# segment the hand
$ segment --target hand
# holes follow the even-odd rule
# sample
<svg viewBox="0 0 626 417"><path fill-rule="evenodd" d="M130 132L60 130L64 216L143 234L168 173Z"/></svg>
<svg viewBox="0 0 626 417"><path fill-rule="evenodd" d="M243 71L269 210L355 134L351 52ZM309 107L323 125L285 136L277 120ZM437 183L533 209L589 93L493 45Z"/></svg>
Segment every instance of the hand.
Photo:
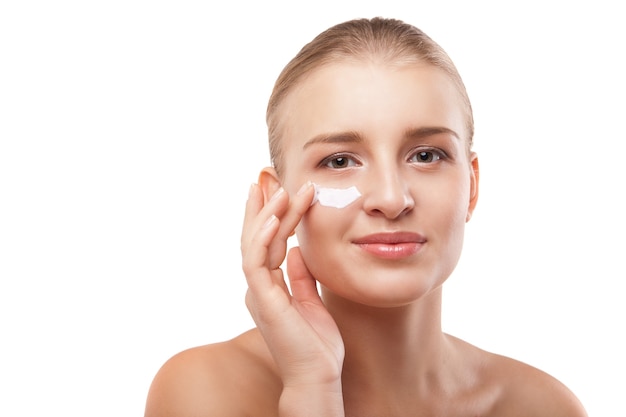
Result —
<svg viewBox="0 0 626 417"><path fill-rule="evenodd" d="M310 206L314 193L312 185L307 184L292 199L281 189L264 206L262 192L256 184L252 186L246 208L241 244L243 268L249 286L246 296L246 304L278 367L285 387L314 386L339 387L340 394L341 372L344 355L344 346L338 329L332 317L326 309L318 293L315 280L306 267L298 248L292 248L287 258L287 269L291 291L287 286L280 266L285 258L288 238Z"/></svg>

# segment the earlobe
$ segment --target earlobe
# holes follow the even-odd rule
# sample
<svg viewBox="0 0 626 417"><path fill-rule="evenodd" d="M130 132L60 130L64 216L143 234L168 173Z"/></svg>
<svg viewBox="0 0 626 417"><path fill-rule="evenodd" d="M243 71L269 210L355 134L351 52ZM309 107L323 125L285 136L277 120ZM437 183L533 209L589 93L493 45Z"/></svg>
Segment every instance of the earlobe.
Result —
<svg viewBox="0 0 626 417"><path fill-rule="evenodd" d="M258 179L258 183L263 193L264 197L264 204L266 204L275 193L281 187L281 183L279 178L274 168L272 167L265 167L260 173Z"/></svg>
<svg viewBox="0 0 626 417"><path fill-rule="evenodd" d="M470 155L470 196L467 215L466 218L466 222L470 220L472 216L474 210L478 199L479 189L479 165L477 153L473 152Z"/></svg>

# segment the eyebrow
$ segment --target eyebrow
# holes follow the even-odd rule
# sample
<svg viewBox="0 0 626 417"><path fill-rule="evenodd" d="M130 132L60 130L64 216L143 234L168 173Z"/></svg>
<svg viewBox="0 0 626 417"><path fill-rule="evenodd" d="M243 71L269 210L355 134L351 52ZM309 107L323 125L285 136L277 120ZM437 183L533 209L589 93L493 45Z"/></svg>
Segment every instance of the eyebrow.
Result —
<svg viewBox="0 0 626 417"><path fill-rule="evenodd" d="M318 144L349 143L347 142L355 143L359 143L364 141L363 136L359 132L353 131L345 131L347 132L331 133L326 133L318 135L309 140L303 145L303 150L310 146L314 144Z"/></svg>
<svg viewBox="0 0 626 417"><path fill-rule="evenodd" d="M410 128L405 131L404 137L408 139L419 139L440 134L448 134L453 136L458 139L461 137L453 130L446 127L440 126L433 126L435 127L430 127Z"/></svg>
<svg viewBox="0 0 626 417"><path fill-rule="evenodd" d="M309 140L303 145L303 150L314 144L356 143L362 143L364 140L363 136L357 131L344 131L346 132L330 133L325 133L315 136ZM459 140L460 137L454 130L440 126L433 126L429 127L410 128L405 131L404 136L405 139L419 139L440 134L448 134L453 136Z"/></svg>

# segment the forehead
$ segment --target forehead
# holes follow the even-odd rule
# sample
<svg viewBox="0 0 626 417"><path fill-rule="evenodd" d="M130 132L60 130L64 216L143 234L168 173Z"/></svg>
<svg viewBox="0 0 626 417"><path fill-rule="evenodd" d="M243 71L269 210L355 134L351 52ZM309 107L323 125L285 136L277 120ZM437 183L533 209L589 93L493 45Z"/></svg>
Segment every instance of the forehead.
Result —
<svg viewBox="0 0 626 417"><path fill-rule="evenodd" d="M359 131L367 135L392 135L394 128L403 133L409 128L416 128L434 125L446 127L458 133L459 137L466 137L465 120L461 96L454 83L445 72L431 65L422 63L402 65L390 65L372 62L341 62L324 66L315 70L299 83L285 98L280 110L280 121L284 148L295 142L317 135L337 131Z"/></svg>

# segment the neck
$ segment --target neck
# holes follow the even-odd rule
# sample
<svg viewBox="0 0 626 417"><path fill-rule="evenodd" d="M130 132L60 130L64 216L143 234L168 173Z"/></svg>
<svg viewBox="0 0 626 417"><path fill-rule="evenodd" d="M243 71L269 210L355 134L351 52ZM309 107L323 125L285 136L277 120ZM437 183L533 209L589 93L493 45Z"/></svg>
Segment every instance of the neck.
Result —
<svg viewBox="0 0 626 417"><path fill-rule="evenodd" d="M447 366L452 353L452 349L441 329L441 287L412 304L405 306L392 308L376 308L353 303L327 292L323 293L326 306L335 319L343 337L346 353L343 370L344 397L348 403L353 392L355 401L365 398L381 398L387 395L387 401L405 401L410 398L414 402L421 394L428 395L445 387L451 375Z"/></svg>

